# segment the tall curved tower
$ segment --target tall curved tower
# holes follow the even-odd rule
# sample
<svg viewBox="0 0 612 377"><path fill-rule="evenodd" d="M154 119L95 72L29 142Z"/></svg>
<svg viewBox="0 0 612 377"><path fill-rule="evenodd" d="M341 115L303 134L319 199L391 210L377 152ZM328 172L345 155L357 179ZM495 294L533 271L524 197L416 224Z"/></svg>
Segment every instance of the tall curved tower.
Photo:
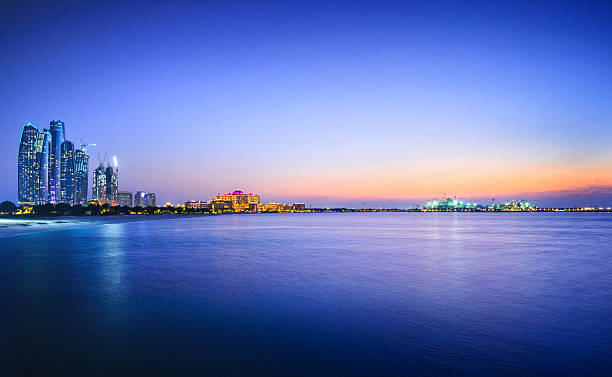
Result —
<svg viewBox="0 0 612 377"><path fill-rule="evenodd" d="M65 126L63 121L59 120L50 121L51 148L50 153L50 164L49 169L50 173L49 182L49 200L54 203L61 201L61 147L63 142L66 141L65 134Z"/></svg>
<svg viewBox="0 0 612 377"><path fill-rule="evenodd" d="M18 165L18 205L35 205L35 179L36 173L35 169L36 165L36 143L38 132L38 128L30 123L28 123L23 126L19 148Z"/></svg>
<svg viewBox="0 0 612 377"><path fill-rule="evenodd" d="M48 130L44 130L37 133L36 142L35 164L34 169L35 172L34 177L34 200L36 205L40 205L48 203L50 199L49 196L49 169L50 159L51 139L51 135Z"/></svg>

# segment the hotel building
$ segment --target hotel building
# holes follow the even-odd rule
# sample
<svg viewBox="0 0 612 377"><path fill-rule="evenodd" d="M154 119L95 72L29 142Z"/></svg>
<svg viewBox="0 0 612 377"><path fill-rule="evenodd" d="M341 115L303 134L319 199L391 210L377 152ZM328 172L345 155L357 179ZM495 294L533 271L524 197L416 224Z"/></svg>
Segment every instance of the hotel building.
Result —
<svg viewBox="0 0 612 377"><path fill-rule="evenodd" d="M239 190L230 193L226 194L217 194L216 197L217 200L228 201L232 203L233 210L237 212L242 212L249 211L250 205L260 203L260 196L252 193L246 194Z"/></svg>

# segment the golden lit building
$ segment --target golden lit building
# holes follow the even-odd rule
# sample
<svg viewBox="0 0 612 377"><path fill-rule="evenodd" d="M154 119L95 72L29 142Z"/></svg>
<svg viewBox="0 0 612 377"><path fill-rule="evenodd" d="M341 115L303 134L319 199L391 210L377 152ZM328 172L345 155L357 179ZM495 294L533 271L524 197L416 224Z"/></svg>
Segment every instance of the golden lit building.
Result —
<svg viewBox="0 0 612 377"><path fill-rule="evenodd" d="M239 190L226 194L217 194L216 197L217 200L226 201L230 201L232 204L233 210L237 212L244 212L250 210L250 205L260 203L260 199L259 195L250 193L246 194Z"/></svg>
<svg viewBox="0 0 612 377"><path fill-rule="evenodd" d="M187 201L189 202L185 202L185 209L189 210L202 211L210 211L212 208L212 204L211 202L203 201Z"/></svg>
<svg viewBox="0 0 612 377"><path fill-rule="evenodd" d="M278 212L282 206L281 204L277 203L267 203L269 204L264 204L263 209L263 211L268 212Z"/></svg>

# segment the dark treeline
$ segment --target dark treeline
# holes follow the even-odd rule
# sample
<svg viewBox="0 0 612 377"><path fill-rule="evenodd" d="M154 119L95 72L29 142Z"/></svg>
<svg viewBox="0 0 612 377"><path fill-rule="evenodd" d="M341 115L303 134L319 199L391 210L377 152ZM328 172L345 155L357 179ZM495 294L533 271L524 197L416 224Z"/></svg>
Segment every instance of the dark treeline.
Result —
<svg viewBox="0 0 612 377"><path fill-rule="evenodd" d="M0 204L0 215L12 215L42 217L65 216L93 216L142 214L147 215L158 213L183 213L183 208L165 207L139 207L117 206L112 206L108 204L96 205L86 205L88 206L77 205L71 206L64 203L54 204L48 203L48 204L24 207L17 207L13 202L5 201Z"/></svg>

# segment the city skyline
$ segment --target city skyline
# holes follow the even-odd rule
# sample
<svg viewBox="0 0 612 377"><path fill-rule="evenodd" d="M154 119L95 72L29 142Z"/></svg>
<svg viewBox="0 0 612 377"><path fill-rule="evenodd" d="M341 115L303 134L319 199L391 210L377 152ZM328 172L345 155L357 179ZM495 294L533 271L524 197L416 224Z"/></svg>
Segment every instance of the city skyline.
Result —
<svg viewBox="0 0 612 377"><path fill-rule="evenodd" d="M78 7L61 5L4 5L3 34L6 52L1 59L10 76L6 81L7 95L0 118L5 136L0 140L0 199L16 201L17 153L15 146L23 123L31 122L41 129L52 119L63 119L76 150L80 139L98 143L89 165L91 179L98 151L119 155L122 168L120 190L150 188L156 192L158 203L194 200L237 186L278 202L305 201L314 205L379 206L410 206L446 194L475 199L529 199L545 205L574 206L612 204L612 80L610 5L592 2L579 4L506 4L500 8L477 2L470 5L388 4L378 7L319 4L307 7L277 3L220 5L188 3L171 17L161 17L165 8L155 3L145 11L134 5L101 7L92 3ZM61 28L50 27L59 15L66 21ZM40 59L53 53L63 59ZM486 16L496 14L495 24Z"/></svg>

